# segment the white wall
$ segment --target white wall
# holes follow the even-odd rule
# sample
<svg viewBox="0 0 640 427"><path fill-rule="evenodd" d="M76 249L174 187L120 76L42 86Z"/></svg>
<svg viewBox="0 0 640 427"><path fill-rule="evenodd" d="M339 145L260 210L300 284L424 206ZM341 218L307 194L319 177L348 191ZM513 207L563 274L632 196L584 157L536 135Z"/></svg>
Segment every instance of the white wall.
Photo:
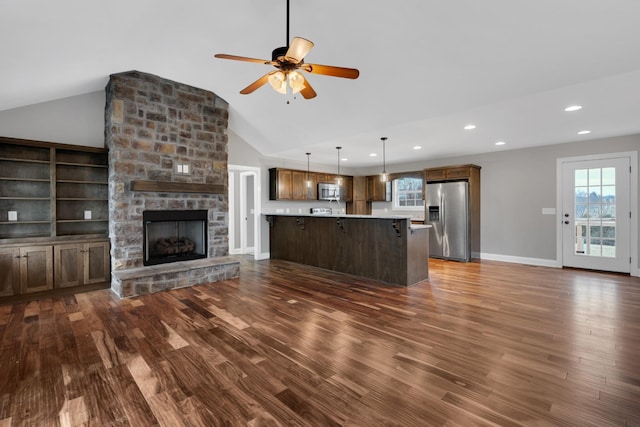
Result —
<svg viewBox="0 0 640 427"><path fill-rule="evenodd" d="M85 146L104 147L105 105L105 91L99 91L81 95L28 106L4 111L0 111L0 135L10 137Z"/></svg>

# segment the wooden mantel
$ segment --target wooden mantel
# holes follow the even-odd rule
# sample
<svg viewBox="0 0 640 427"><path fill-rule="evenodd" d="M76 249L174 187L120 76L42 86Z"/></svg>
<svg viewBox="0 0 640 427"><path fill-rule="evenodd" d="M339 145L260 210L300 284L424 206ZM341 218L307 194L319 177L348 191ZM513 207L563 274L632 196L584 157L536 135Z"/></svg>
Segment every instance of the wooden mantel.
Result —
<svg viewBox="0 0 640 427"><path fill-rule="evenodd" d="M141 180L135 180L131 182L131 190L134 191L160 192L183 193L217 194L223 194L225 191L225 186L222 184L208 184L192 183L170 182L145 181Z"/></svg>

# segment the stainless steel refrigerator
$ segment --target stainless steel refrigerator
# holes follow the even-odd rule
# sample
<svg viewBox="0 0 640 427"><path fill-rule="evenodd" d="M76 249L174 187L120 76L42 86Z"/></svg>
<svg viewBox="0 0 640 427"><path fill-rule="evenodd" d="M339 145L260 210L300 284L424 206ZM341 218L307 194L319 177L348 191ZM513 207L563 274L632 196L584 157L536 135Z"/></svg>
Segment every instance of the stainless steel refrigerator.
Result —
<svg viewBox="0 0 640 427"><path fill-rule="evenodd" d="M448 182L427 184L426 199L426 223L432 226L429 238L429 248L431 257L463 261L471 261L470 229L469 192L468 182Z"/></svg>

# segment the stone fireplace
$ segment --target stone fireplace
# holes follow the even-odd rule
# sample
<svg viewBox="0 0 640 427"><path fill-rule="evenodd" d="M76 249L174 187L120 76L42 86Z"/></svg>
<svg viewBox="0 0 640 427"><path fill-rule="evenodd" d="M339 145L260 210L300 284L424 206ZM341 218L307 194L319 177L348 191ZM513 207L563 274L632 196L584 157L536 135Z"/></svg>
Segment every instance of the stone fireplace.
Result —
<svg viewBox="0 0 640 427"><path fill-rule="evenodd" d="M196 210L156 211L144 210L143 215L143 265L155 265L190 260L206 258L208 243L207 230L208 214L206 210Z"/></svg>
<svg viewBox="0 0 640 427"><path fill-rule="evenodd" d="M238 277L239 262L228 256L227 124L228 104L211 92L136 71L112 75L106 89L105 132L106 144L109 150L109 232L111 247L112 290L122 298L179 287L213 282ZM191 222L194 215L204 215L204 229L199 232L189 229L190 236L177 236L168 223L175 212L183 212L187 222L173 225L195 227ZM165 237L154 237L153 244L146 241L145 223L150 219L158 222L156 229L167 233ZM167 252L190 252L183 258L168 253L171 263L158 262L158 245L165 246ZM153 260L149 262L148 252L153 252ZM206 238L204 242L195 242L199 238ZM194 257L190 245L197 253Z"/></svg>

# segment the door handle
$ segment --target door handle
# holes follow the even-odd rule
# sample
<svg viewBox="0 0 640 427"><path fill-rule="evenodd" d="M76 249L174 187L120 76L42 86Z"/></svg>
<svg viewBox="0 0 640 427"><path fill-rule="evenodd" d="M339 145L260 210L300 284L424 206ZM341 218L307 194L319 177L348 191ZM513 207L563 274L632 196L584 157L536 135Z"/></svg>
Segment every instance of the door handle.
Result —
<svg viewBox="0 0 640 427"><path fill-rule="evenodd" d="M566 225L570 224L570 221L566 220L565 219L564 224L568 224Z"/></svg>

